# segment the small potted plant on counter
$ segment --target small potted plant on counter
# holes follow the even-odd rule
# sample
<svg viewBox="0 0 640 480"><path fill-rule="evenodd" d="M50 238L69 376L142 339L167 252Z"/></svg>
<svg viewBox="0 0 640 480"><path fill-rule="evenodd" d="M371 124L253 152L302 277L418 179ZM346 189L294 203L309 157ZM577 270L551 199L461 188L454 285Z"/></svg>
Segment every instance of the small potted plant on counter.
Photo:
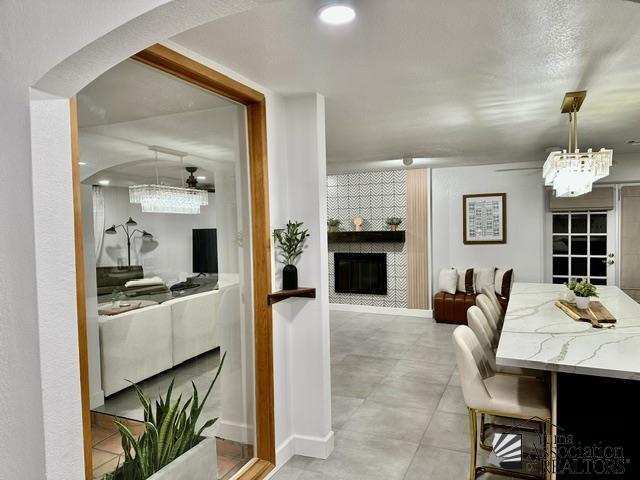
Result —
<svg viewBox="0 0 640 480"><path fill-rule="evenodd" d="M385 222L389 227L391 231L397 231L398 226L402 223L402 219L398 217L390 217L385 220Z"/></svg>
<svg viewBox="0 0 640 480"><path fill-rule="evenodd" d="M309 235L307 229L303 230L300 228L304 223L290 220L284 229L276 229L273 233L274 239L276 243L276 247L280 249L282 261L285 265L283 269L283 290L294 290L298 288L298 279L297 270L295 263L302 253L304 248L305 240Z"/></svg>
<svg viewBox="0 0 640 480"><path fill-rule="evenodd" d="M329 218L327 222L328 230L330 232L336 232L341 222L339 219Z"/></svg>
<svg viewBox="0 0 640 480"><path fill-rule="evenodd" d="M581 281L576 284L573 290L576 296L576 305L579 309L584 310L588 309L590 304L590 297L597 297L598 295L596 287L590 283L586 279L582 279Z"/></svg>

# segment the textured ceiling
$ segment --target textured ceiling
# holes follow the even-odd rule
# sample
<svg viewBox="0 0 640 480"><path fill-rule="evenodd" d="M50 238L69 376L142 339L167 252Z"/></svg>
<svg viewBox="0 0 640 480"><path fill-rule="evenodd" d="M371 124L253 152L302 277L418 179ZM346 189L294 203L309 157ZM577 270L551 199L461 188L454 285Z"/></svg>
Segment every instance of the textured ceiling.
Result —
<svg viewBox="0 0 640 480"><path fill-rule="evenodd" d="M613 147L616 152L640 151L640 147L626 146L625 140L640 137L640 5L622 0L356 0L357 19L351 24L334 28L320 23L315 16L317 2L310 0L286 0L215 21L172 38L175 42L227 66L277 92L287 94L318 91L326 96L328 161L344 163L401 158L404 154L438 159L439 164L506 162L543 159L545 147L566 145L568 119L560 114L560 105L565 92L585 88L589 93L580 113L579 143L581 147Z"/></svg>
<svg viewBox="0 0 640 480"><path fill-rule="evenodd" d="M154 154L147 146L156 145L188 153L183 165L198 167L197 175L206 176L206 183L214 181L215 171L222 164L237 160L238 154L240 123L243 119L242 108L234 103L166 74L133 61L127 60L108 71L78 93L78 114L80 130L80 158L83 163L81 174L82 181L90 184L106 178L114 185L126 186L135 183L156 181ZM158 171L160 179L171 184L180 183L183 171L177 157L159 154Z"/></svg>

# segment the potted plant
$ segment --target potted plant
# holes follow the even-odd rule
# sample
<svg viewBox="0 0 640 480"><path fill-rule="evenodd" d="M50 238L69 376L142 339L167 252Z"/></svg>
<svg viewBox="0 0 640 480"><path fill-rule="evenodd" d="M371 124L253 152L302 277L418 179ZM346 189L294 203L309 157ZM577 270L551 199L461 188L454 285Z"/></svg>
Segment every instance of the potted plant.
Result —
<svg viewBox="0 0 640 480"><path fill-rule="evenodd" d="M579 309L584 310L589 308L590 301L590 297L597 297L598 295L596 287L590 283L586 279L582 279L581 281L576 284L573 290L576 296L576 304Z"/></svg>
<svg viewBox="0 0 640 480"><path fill-rule="evenodd" d="M391 231L396 231L398 226L402 223L402 219L398 217L390 217L385 220L385 223L389 226Z"/></svg>
<svg viewBox="0 0 640 480"><path fill-rule="evenodd" d="M570 278L569 281L564 284L567 289L567 291L565 294L565 300L569 302L570 303L575 303L576 299L576 294L575 296L574 290L577 284L576 280L574 278Z"/></svg>
<svg viewBox="0 0 640 480"><path fill-rule="evenodd" d="M298 279L297 270L295 263L302 253L306 239L309 235L307 229L303 230L300 228L304 223L290 220L284 229L278 229L274 230L273 234L276 245L281 251L282 262L285 265L283 269L283 290L294 290L298 288Z"/></svg>
<svg viewBox="0 0 640 480"><path fill-rule="evenodd" d="M171 383L164 398L160 397L155 403L155 409L151 406L151 402L137 385L133 384L144 410L144 421L145 429L140 437L136 437L124 423L115 421L122 438L122 446L124 453L124 462L113 472L106 475L103 480L183 480L211 478L217 478L216 437L203 437L201 433L215 424L217 418L206 421L200 428L196 430L198 419L222 369L226 355L226 352L220 362L215 376L206 393L200 403L197 388L192 381L193 395L183 403L181 394L173 403L171 397L175 379Z"/></svg>
<svg viewBox="0 0 640 480"><path fill-rule="evenodd" d="M329 232L333 232L337 231L337 229L341 222L339 219L329 218L327 222L328 230Z"/></svg>

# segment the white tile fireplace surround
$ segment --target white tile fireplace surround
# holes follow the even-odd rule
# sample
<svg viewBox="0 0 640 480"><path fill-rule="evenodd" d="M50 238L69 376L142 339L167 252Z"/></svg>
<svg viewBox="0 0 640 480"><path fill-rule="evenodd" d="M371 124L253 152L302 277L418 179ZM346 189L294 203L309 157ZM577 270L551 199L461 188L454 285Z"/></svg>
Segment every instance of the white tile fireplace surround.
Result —
<svg viewBox="0 0 640 480"><path fill-rule="evenodd" d="M331 303L383 307L407 308L407 255L405 243L366 243L329 243L329 298ZM394 216L402 218L404 223L398 228L404 230L406 226L407 209L406 172L401 170L378 172L365 172L327 176L327 217L341 220L339 231L354 231L353 218L359 215L365 219L363 230L388 230L384 219ZM335 252L352 253L387 253L387 273L388 291L387 295L335 293L334 262Z"/></svg>

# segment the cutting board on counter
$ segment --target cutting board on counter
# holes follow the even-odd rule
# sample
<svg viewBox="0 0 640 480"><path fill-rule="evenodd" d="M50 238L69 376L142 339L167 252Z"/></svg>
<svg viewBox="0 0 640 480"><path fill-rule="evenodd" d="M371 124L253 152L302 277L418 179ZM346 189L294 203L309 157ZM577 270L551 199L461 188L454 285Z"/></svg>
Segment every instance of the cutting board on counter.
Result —
<svg viewBox="0 0 640 480"><path fill-rule="evenodd" d="M576 304L568 302L564 300L556 300L555 305L568 315L568 316L577 321L582 321L591 323L594 328L610 328L614 327L617 320L599 301L591 301L588 309L584 310L578 309ZM612 324L605 327L601 324Z"/></svg>

